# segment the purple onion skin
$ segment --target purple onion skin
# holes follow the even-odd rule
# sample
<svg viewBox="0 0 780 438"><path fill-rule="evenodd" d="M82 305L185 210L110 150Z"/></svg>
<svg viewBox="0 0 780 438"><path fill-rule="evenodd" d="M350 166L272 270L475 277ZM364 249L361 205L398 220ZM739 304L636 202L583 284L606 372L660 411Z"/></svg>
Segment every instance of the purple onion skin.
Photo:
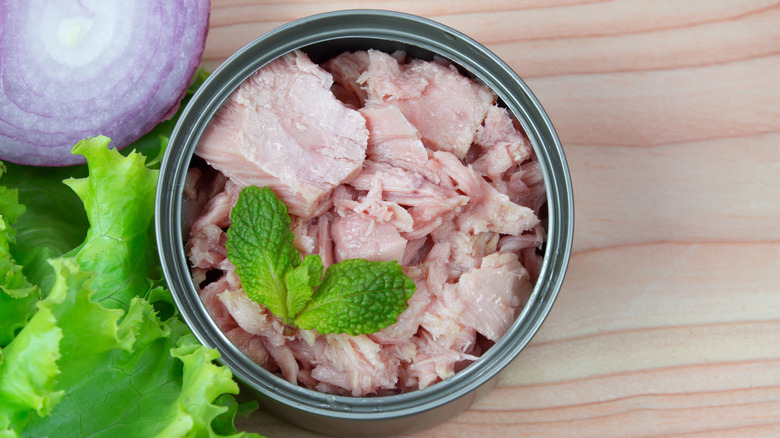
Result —
<svg viewBox="0 0 780 438"><path fill-rule="evenodd" d="M42 0L26 0L19 2L0 2L0 160L34 166L67 166L86 162L83 156L70 154L74 145L84 138L104 135L112 139L111 147L120 149L130 144L175 113L200 62L208 30L211 0L113 0L75 0L61 3ZM100 20L113 6L116 12L110 20ZM102 42L94 39L108 34L116 34ZM78 52L83 46L91 49Z"/></svg>

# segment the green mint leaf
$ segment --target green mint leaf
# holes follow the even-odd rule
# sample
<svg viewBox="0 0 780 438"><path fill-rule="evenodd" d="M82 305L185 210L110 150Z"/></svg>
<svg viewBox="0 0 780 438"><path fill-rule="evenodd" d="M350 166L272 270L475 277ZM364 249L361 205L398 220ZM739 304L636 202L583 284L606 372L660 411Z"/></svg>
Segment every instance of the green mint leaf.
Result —
<svg viewBox="0 0 780 438"><path fill-rule="evenodd" d="M275 315L281 318L286 325L292 321L287 309L287 287L285 281L285 273L301 264L300 255L293 243L294 237L290 227L291 222L285 204L268 188L250 186L242 189L237 202L231 212L231 225L227 232L227 254L230 261L235 267L245 292L249 298L264 305Z"/></svg>
<svg viewBox="0 0 780 438"><path fill-rule="evenodd" d="M416 289L414 282L405 275L397 262L375 262L359 259L342 261L329 267L320 286L316 290L311 300L296 318L295 323L299 328L316 330L322 334L342 332L352 335L372 333L396 322L397 316L407 308L407 301Z"/></svg>
<svg viewBox="0 0 780 438"><path fill-rule="evenodd" d="M314 290L321 282L324 267L320 255L309 255L305 257L301 265L287 272L285 276L285 282L288 290L287 305L289 315L295 315L301 311L305 305L311 298Z"/></svg>
<svg viewBox="0 0 780 438"><path fill-rule="evenodd" d="M242 190L236 205L231 212L231 225L227 232L227 246L228 258L235 267L244 291L250 299L264 305L286 325L315 330L323 334L333 333L364 334L375 332L397 321L397 316L407 308L407 302L416 289L414 282L406 276L397 262L374 262L361 259L346 260L329 267L322 278L323 264L319 255L308 255L302 260L294 244L294 236L290 228L290 221L285 204L269 189L250 186Z"/></svg>

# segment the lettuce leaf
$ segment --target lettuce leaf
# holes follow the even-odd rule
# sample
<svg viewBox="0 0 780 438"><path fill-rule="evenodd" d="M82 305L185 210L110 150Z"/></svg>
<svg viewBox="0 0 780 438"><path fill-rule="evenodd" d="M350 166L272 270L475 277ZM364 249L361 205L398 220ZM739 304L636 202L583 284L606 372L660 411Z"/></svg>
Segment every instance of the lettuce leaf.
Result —
<svg viewBox="0 0 780 438"><path fill-rule="evenodd" d="M18 195L18 202L26 209L15 224L16 234L15 241L9 242L11 253L17 263L23 267L22 271L31 283L39 286L42 291L49 291L54 281L54 272L47 260L64 255L83 242L89 225L82 202L70 188L62 183L65 178L86 176L87 170L86 165L60 168L42 168L6 163L8 173L0 179L1 184Z"/></svg>
<svg viewBox="0 0 780 438"><path fill-rule="evenodd" d="M15 242L16 232L14 226L20 216L24 213L25 209L18 201L18 191L0 186L0 321L4 321L0 326L0 347L7 345L13 338L16 331L25 325L29 317L35 310L35 305L39 297L39 291L37 287L29 282L23 273L22 268L16 261L10 251L10 245ZM5 172L5 165L0 161L0 178Z"/></svg>
<svg viewBox="0 0 780 438"><path fill-rule="evenodd" d="M148 436L152 437L219 436L210 423L230 408L214 403L221 394L237 394L238 388L228 369L214 364L218 352L201 346L178 318L161 322L150 303L141 298L133 297L127 311L107 308L91 299L95 291L89 287L95 276L84 272L75 259L53 260L57 281L49 296L40 304L41 309L35 318L44 311L56 318L56 327L50 331L61 330L60 348L64 352L57 362L59 373L56 377L55 394L62 394L62 401L53 406L49 415L30 415L21 435L32 437L55 436ZM243 433L228 436L249 436Z"/></svg>
<svg viewBox="0 0 780 438"><path fill-rule="evenodd" d="M12 293L0 291L0 298L8 301L31 297L32 309L14 324L8 319L0 319L0 333L5 333L10 342L0 348L0 437L88 436L241 437L258 435L235 432L234 417L241 407L234 398L239 389L228 368L215 363L219 352L201 346L175 312L158 313L172 300L159 275L156 251L150 239L157 171L148 169L144 157L133 151L119 153L108 149L108 138L87 139L74 150L88 157L89 174L85 178L78 167L72 169L79 178L71 178L59 189L41 173L18 166L0 184L21 184L46 189L26 192L40 195L23 214L26 197L18 186L19 202L0 202L4 231L0 233L0 258L16 268L2 267L1 275L17 273L20 267L34 293L21 293L28 286L8 288ZM74 227L58 237L59 218L76 216L85 210L83 229ZM44 231L46 202L54 205L47 222L54 232ZM1 188L2 194L17 193L14 189ZM27 228L27 219L40 226ZM35 251L36 240L45 250ZM21 260L36 266L31 271ZM72 199L60 196L70 192ZM57 199L68 199L59 205Z"/></svg>
<svg viewBox="0 0 780 438"><path fill-rule="evenodd" d="M82 140L74 148L72 153L83 155L87 160L89 168L89 177L78 179L73 178L63 181L77 194L84 204L90 225L85 241L74 254L83 269L97 274L95 280L96 300L105 302L108 307L127 308L133 296L146 296L151 287L147 274L146 251L147 234L154 214L154 202L158 171L149 169L145 165L145 156L134 151L125 157L116 150L108 148L110 139L104 136Z"/></svg>
<svg viewBox="0 0 780 438"><path fill-rule="evenodd" d="M59 402L63 395L62 391L55 390L55 377L60 373L55 362L60 358L59 343L63 336L62 331L56 324L56 319L50 310L44 308L37 312L8 346L0 350L0 436L14 436L28 421L32 415L42 416L50 414L53 406Z"/></svg>
<svg viewBox="0 0 780 438"><path fill-rule="evenodd" d="M57 279L50 295L39 303L39 310L9 346L3 350L3 360L0 364L0 431L5 429L6 434L34 437L55 436L149 436L153 437L222 436L242 437L250 434L236 433L222 421L211 424L220 416L235 410L223 394L238 394L238 387L227 368L213 364L219 353L199 344L179 319L160 321L150 303L141 298L132 299L128 310L110 309L91 299L95 291L89 287L95 275L83 272L75 259L52 260Z"/></svg>

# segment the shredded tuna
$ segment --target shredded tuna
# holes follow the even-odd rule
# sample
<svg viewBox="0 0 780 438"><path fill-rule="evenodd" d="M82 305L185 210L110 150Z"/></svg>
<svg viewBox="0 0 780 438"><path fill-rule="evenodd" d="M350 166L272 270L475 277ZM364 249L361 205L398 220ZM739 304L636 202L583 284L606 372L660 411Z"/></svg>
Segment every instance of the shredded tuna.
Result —
<svg viewBox="0 0 780 438"><path fill-rule="evenodd" d="M237 89L206 130L196 152L206 162L196 162L185 181L186 245L194 283L215 322L240 351L268 370L289 381L325 393L352 396L377 396L419 390L447 379L478 358L508 331L527 301L540 270L544 240L544 178L529 141L512 115L498 104L492 92L445 62L409 59L402 53L389 54L373 50L343 53L318 67L302 52L293 52L265 66ZM281 320L246 295L224 248L230 212L242 187L249 184L270 186L289 207L296 247L304 254L319 254L325 266L350 258L397 260L418 288L396 323L370 335L321 334L306 330L284 331Z"/></svg>

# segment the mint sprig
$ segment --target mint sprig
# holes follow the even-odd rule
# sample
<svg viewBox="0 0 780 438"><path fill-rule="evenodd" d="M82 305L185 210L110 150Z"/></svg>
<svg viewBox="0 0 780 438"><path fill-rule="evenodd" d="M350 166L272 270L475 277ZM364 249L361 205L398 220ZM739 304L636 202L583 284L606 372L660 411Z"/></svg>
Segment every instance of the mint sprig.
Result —
<svg viewBox="0 0 780 438"><path fill-rule="evenodd" d="M236 205L231 212L231 225L227 232L227 254L241 280L244 291L250 299L264 305L287 326L315 330L323 334L334 333L346 333L352 335L373 333L397 321L397 316L407 308L407 302L416 289L414 282L405 275L397 262L377 262L358 259L346 260L328 267L323 277L323 265L319 255L307 255L303 260L294 245L294 236L290 228L290 219L285 204L268 188L250 186L242 189Z"/></svg>
<svg viewBox="0 0 780 438"><path fill-rule="evenodd" d="M235 267L245 292L249 298L265 305L275 315L283 319L284 324L291 324L292 320L288 314L287 295L287 286L284 279L286 272L300 264L300 255L293 244L294 236L290 228L290 221L286 207L270 190L250 186L241 191L237 204L231 212L231 225L227 233L228 239L227 244L228 258Z"/></svg>

